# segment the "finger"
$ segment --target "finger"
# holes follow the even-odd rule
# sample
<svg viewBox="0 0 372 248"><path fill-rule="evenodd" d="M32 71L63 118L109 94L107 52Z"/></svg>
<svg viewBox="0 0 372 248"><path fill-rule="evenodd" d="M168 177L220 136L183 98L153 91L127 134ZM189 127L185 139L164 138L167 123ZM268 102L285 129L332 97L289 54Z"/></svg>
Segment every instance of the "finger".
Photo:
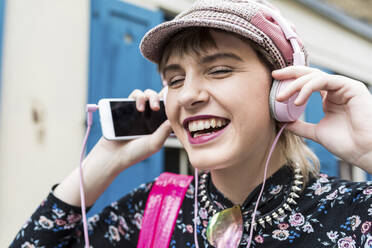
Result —
<svg viewBox="0 0 372 248"><path fill-rule="evenodd" d="M127 165L132 165L141 161L152 155L160 149L171 132L172 131L171 126L168 120L166 120L153 134L149 135L136 139L130 141L127 145L122 147L122 151L121 154L128 154L125 157L126 162L123 163Z"/></svg>
<svg viewBox="0 0 372 248"><path fill-rule="evenodd" d="M309 82L312 78L316 77L319 73L318 72L315 72L308 74L296 79L292 82L288 82L288 84L285 89L280 92L280 94L278 94L277 99L278 101L282 101L286 100L295 93L301 90L304 85Z"/></svg>
<svg viewBox="0 0 372 248"><path fill-rule="evenodd" d="M324 102L327 96L327 91L321 90L320 92L322 100L322 102Z"/></svg>
<svg viewBox="0 0 372 248"><path fill-rule="evenodd" d="M169 136L172 131L172 129L169 120L167 120L150 136L150 140L147 143L149 147L149 151L152 153L154 153L158 151L163 145L166 140Z"/></svg>
<svg viewBox="0 0 372 248"><path fill-rule="evenodd" d="M159 96L157 92L153 90L149 89L146 89L144 93L147 98L149 99L150 107L151 109L156 111L160 109L159 102Z"/></svg>
<svg viewBox="0 0 372 248"><path fill-rule="evenodd" d="M305 138L310 139L316 142L318 142L315 134L315 129L316 125L311 123L305 122L301 120L295 120L297 121L287 124L286 130L288 130L297 135Z"/></svg>
<svg viewBox="0 0 372 248"><path fill-rule="evenodd" d="M306 66L290 66L277 70L273 71L272 74L273 77L278 80L295 79L310 73L315 72L319 72L320 70L318 69Z"/></svg>
<svg viewBox="0 0 372 248"><path fill-rule="evenodd" d="M143 112L145 108L145 104L147 100L147 98L144 92L140 90L136 89L130 94L128 98L132 99L136 101L136 107L138 111Z"/></svg>
<svg viewBox="0 0 372 248"><path fill-rule="evenodd" d="M305 103L312 93L316 91L336 91L342 88L343 84L336 80L332 80L332 76L331 76L327 74L321 76L311 79L308 83L303 86L298 95L294 103L297 105L301 105Z"/></svg>

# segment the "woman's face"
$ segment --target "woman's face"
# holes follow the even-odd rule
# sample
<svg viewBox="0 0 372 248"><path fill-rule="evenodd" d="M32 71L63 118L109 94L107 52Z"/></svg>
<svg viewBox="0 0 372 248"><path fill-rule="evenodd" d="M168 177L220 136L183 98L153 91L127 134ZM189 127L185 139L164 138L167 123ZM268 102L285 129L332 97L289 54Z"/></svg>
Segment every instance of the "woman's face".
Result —
<svg viewBox="0 0 372 248"><path fill-rule="evenodd" d="M249 161L251 156L256 156L260 152L264 153L272 136L274 122L270 117L268 102L268 98L271 80L270 72L258 57L249 44L227 33L211 31L211 34L217 44L217 48L211 48L199 56L192 54L181 56L172 53L162 71L163 78L169 86L166 107L167 116L177 137L183 145L187 152L191 163L194 167L202 169L210 169L223 168L237 164L241 164Z"/></svg>

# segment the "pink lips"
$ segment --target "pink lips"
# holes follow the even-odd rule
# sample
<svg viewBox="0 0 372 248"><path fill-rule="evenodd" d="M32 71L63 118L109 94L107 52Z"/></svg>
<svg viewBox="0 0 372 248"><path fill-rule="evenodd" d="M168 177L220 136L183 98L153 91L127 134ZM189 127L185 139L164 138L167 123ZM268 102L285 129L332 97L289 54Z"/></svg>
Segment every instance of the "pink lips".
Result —
<svg viewBox="0 0 372 248"><path fill-rule="evenodd" d="M217 118L219 117L208 115L205 115L201 116L195 116L184 120L183 125L187 131L188 135L188 139L191 144L202 144L210 141L218 137L225 131L227 126L224 128L215 132L209 134L205 134L197 137L192 137L190 132L187 127L188 122L193 120L197 120L213 118Z"/></svg>

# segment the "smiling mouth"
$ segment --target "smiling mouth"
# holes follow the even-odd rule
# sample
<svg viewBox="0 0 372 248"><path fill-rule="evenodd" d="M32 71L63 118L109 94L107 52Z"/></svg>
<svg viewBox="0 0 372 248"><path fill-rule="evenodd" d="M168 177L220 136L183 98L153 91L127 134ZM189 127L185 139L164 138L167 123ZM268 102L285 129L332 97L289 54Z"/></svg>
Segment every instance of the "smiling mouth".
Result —
<svg viewBox="0 0 372 248"><path fill-rule="evenodd" d="M208 135L223 129L230 123L230 120L224 118L216 117L211 117L213 118L208 118L193 120L191 120L186 123L185 122L185 127L189 132L191 137L194 138L205 135Z"/></svg>

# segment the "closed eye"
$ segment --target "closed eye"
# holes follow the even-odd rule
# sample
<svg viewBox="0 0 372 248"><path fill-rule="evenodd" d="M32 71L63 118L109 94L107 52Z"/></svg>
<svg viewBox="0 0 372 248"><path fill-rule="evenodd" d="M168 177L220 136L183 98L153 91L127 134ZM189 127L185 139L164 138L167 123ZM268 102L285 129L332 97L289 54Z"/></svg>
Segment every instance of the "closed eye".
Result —
<svg viewBox="0 0 372 248"><path fill-rule="evenodd" d="M184 76L177 76L173 78L168 81L168 83L167 83L169 87L176 87L180 85L184 80Z"/></svg>
<svg viewBox="0 0 372 248"><path fill-rule="evenodd" d="M224 67L218 66L219 67L215 67L211 69L210 69L208 73L214 75L222 75L227 74L233 72L233 70L232 69L228 67Z"/></svg>
<svg viewBox="0 0 372 248"><path fill-rule="evenodd" d="M222 70L217 70L210 73L212 74L216 74L229 73L233 71L231 70L226 69Z"/></svg>

